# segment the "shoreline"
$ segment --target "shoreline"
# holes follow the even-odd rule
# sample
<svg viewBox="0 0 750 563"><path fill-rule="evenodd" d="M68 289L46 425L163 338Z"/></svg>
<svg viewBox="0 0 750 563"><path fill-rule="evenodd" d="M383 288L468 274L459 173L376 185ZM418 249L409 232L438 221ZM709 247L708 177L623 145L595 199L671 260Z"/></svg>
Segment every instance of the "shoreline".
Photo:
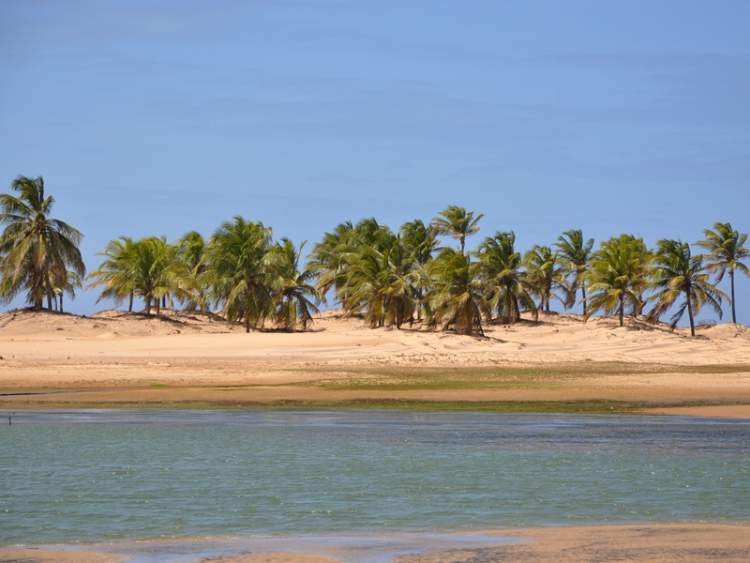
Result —
<svg viewBox="0 0 750 563"><path fill-rule="evenodd" d="M0 546L0 558L39 561L81 561L85 563L110 563L173 554L199 561L217 561L237 563L282 563L286 562L325 563L356 561L397 561L401 563L440 563L485 560L529 560L568 563L584 560L664 561L682 559L693 561L744 561L750 549L750 522L672 522L565 526L519 527L463 531L368 534L347 533L268 536L193 537L164 539L125 540L77 545L73 543L41 546Z"/></svg>
<svg viewBox="0 0 750 563"><path fill-rule="evenodd" d="M157 400L129 402L127 392L123 392L120 400L98 401L36 401L32 399L25 402L15 401L10 404L3 402L4 396L0 395L0 417L4 418L15 413L28 411L83 410L266 410L272 411L295 410L327 411L348 410L395 410L411 412L464 412L510 414L573 414L582 415L691 417L695 418L745 421L750 420L750 404L703 404L654 406L602 400L583 402L570 401L556 402L540 401L518 402L456 402L392 400L357 400L330 402L307 402L285 401L274 403L249 403L198 401L163 401ZM26 397L30 395L16 395Z"/></svg>

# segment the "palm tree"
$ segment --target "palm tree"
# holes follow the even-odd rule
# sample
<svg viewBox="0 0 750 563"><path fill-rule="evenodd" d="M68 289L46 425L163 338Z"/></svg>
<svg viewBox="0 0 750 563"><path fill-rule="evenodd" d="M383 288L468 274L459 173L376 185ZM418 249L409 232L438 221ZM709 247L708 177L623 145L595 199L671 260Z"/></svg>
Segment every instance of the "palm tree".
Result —
<svg viewBox="0 0 750 563"><path fill-rule="evenodd" d="M621 235L620 237L612 238L604 242L592 258L590 268L586 275L586 281L590 291L589 310L586 316L587 320L595 312L601 310L607 314L618 313L620 326L624 326L624 312L627 301L632 304L634 313L639 312L643 305L643 293L648 283L648 272L650 259L643 241L630 235Z"/></svg>
<svg viewBox="0 0 750 563"><path fill-rule="evenodd" d="M0 238L0 300L9 301L21 291L26 291L28 301L37 311L42 308L45 295L51 310L56 287L66 287L69 273L82 278L86 273L79 247L82 236L78 230L61 220L50 217L55 199L45 194L44 179L40 177L34 179L20 176L13 181L11 187L18 195L0 194L0 224L5 226Z"/></svg>
<svg viewBox="0 0 750 563"><path fill-rule="evenodd" d="M133 259L133 281L134 293L142 297L144 301L146 315L150 315L152 306L156 306L156 316L161 316L161 309L169 296L173 295L183 299L189 290L186 281L187 273L183 265L177 258L177 248L160 237L148 237L138 241L135 246L135 255Z"/></svg>
<svg viewBox="0 0 750 563"><path fill-rule="evenodd" d="M391 235L390 244L381 244L380 248L364 244L348 255L345 290L346 298L342 305L350 312L359 312L364 314L371 327L388 326L394 325L399 329L407 319L412 317L416 305L415 286L418 278L412 263L398 237Z"/></svg>
<svg viewBox="0 0 750 563"><path fill-rule="evenodd" d="M228 320L233 321L243 321L247 333L251 327L259 328L272 311L273 306L271 281L266 264L266 256L271 247L271 229L266 227L261 223L252 223L237 215L233 220L223 223L213 236L208 246L208 267L204 277L216 303L221 305Z"/></svg>
<svg viewBox="0 0 750 563"><path fill-rule="evenodd" d="M484 305L481 282L479 278L479 264L470 262L469 257L452 249L444 249L438 257L429 264L428 268L432 283L432 289L428 297L431 310L431 324L441 324L445 329L453 325L459 334L472 335L475 331L483 335L481 320Z"/></svg>
<svg viewBox="0 0 750 563"><path fill-rule="evenodd" d="M550 303L551 299L554 295L554 289L558 286L562 285L562 271L558 264L557 256L549 246L545 246L535 245L526 255L524 259L527 270L527 278L534 292L538 295L540 300L539 307L540 311L550 312Z"/></svg>
<svg viewBox="0 0 750 563"><path fill-rule="evenodd" d="M318 278L316 288L323 299L332 288L337 294L345 281L345 254L353 248L353 241L355 234L353 223L348 221L338 225L332 232L325 233L321 242L316 244L310 258L309 267L315 271Z"/></svg>
<svg viewBox="0 0 750 563"><path fill-rule="evenodd" d="M478 253L482 283L486 296L486 301L489 308L497 312L499 317L510 324L520 320L521 309L532 310L536 316L537 312L536 305L531 295L533 288L526 275L521 269L522 263L522 255L515 250L515 234L511 232L497 232L495 236L486 238L480 247Z"/></svg>
<svg viewBox="0 0 750 563"><path fill-rule="evenodd" d="M483 214L477 214L464 208L459 206L451 205L439 213L438 217L433 220L432 225L437 233L441 235L447 235L459 241L461 254L465 254L465 246L466 238L471 235L476 233L480 230L478 225L479 221L483 218Z"/></svg>
<svg viewBox="0 0 750 563"><path fill-rule="evenodd" d="M98 302L104 299L113 299L117 305L128 297L128 312L132 312L135 287L135 274L137 258L137 242L128 237L122 237L118 239L110 241L105 249L100 255L106 257L99 267L88 276L93 280L89 287L105 286L97 301Z"/></svg>
<svg viewBox="0 0 750 563"><path fill-rule="evenodd" d="M736 325L735 288L735 272L738 270L746 275L750 275L750 270L743 260L750 258L750 249L744 247L749 235L735 230L730 223L722 223L718 222L714 224L713 230L709 229L704 230L705 239L697 243L698 246L709 251L706 257L707 261L706 268L717 274L717 283L721 281L728 270L730 279L730 297L732 316L732 322Z"/></svg>
<svg viewBox="0 0 750 563"><path fill-rule="evenodd" d="M422 220L416 219L402 225L399 232L401 242L408 261L410 261L415 274L414 281L414 290L417 303L416 311L418 322L422 317L422 311L425 305L424 297L428 289L429 277L424 269L431 259L438 243L435 229L425 225Z"/></svg>
<svg viewBox="0 0 750 563"><path fill-rule="evenodd" d="M177 258L181 261L186 274L186 279L189 290L185 298L187 310L199 309L205 312L207 304L206 293L202 280L206 267L206 242L203 236L196 231L188 231L177 243Z"/></svg>
<svg viewBox="0 0 750 563"><path fill-rule="evenodd" d="M594 238L584 239L582 231L577 229L572 229L563 233L558 239L556 246L559 257L562 263L563 271L566 277L571 277L569 298L565 307L571 307L575 301L575 295L580 286L582 297L583 316L587 316L588 306L584 278L592 251L594 243Z"/></svg>
<svg viewBox="0 0 750 563"><path fill-rule="evenodd" d="M315 272L309 268L300 269L300 261L305 242L296 248L291 240L285 238L268 253L266 260L273 273L272 281L274 314L276 322L288 331L294 330L299 322L303 330L307 329L308 324L312 322L312 314L319 312L316 303L320 301L318 293L312 282L315 276Z"/></svg>
<svg viewBox="0 0 750 563"><path fill-rule="evenodd" d="M684 301L676 310L671 319L671 325L674 329L687 309L690 325L691 335L695 336L694 316L698 314L705 303L709 304L721 318L722 314L721 304L724 293L708 280L710 275L701 255L692 256L689 244L676 240L660 240L658 244L658 250L655 256L654 284L656 305L648 317L657 319L683 295Z"/></svg>

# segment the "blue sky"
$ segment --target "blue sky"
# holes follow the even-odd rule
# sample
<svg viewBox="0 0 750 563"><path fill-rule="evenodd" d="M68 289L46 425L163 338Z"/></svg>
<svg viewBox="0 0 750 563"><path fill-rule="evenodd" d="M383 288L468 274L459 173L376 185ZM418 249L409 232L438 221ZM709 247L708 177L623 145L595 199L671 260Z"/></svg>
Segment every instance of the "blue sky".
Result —
<svg viewBox="0 0 750 563"><path fill-rule="evenodd" d="M561 231L578 226L597 240L628 231L642 236L650 243L667 236L696 241L704 228L721 219L750 231L750 3L743 0L581 1L294 1L240 2L50 1L4 0L0 5L0 186L8 186L16 175L42 175L58 202L56 212L85 232L84 253L90 268L109 238L155 234L174 238L193 228L209 235L220 222L238 213L273 226L275 235L313 242L340 221L372 216L394 227L416 216L427 219L452 202L486 213L481 234L514 229L522 247L553 242ZM742 321L750 321L750 281L741 279L737 304ZM80 312L94 311L95 294L85 293L70 308Z"/></svg>

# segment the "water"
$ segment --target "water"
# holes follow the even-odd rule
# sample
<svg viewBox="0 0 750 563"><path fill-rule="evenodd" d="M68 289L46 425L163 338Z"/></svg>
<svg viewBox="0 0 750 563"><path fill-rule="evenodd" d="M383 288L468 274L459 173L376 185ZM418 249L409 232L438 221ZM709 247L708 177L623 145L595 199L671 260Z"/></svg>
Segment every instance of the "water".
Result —
<svg viewBox="0 0 750 563"><path fill-rule="evenodd" d="M658 521L740 521L750 519L750 423L686 418L455 413L414 413L369 410L336 412L98 411L16 413L13 426L0 426L0 544L42 544L191 536L335 534L469 530L517 526Z"/></svg>

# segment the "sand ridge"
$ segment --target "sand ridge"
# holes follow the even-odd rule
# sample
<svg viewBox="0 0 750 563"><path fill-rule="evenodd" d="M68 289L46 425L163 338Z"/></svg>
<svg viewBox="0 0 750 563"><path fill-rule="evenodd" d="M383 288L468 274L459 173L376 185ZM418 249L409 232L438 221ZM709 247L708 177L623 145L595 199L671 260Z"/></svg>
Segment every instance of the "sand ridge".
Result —
<svg viewBox="0 0 750 563"><path fill-rule="evenodd" d="M748 416L750 409L750 329L728 324L700 328L695 339L684 329L672 330L667 326L630 320L624 328L611 318L594 318L586 322L576 315L541 315L538 323L529 319L512 326L487 326L485 339L428 330L418 325L401 330L368 328L362 320L332 312L321 314L308 332L253 331L249 334L215 316L167 311L162 319L108 311L89 317L41 312L18 311L0 315L0 407L84 404L88 405L155 404L164 401L225 404L252 404L290 401L402 400L407 401L643 401L661 409L674 404L681 407L734 406L730 416ZM525 368L526 372L515 375L514 368Z"/></svg>

